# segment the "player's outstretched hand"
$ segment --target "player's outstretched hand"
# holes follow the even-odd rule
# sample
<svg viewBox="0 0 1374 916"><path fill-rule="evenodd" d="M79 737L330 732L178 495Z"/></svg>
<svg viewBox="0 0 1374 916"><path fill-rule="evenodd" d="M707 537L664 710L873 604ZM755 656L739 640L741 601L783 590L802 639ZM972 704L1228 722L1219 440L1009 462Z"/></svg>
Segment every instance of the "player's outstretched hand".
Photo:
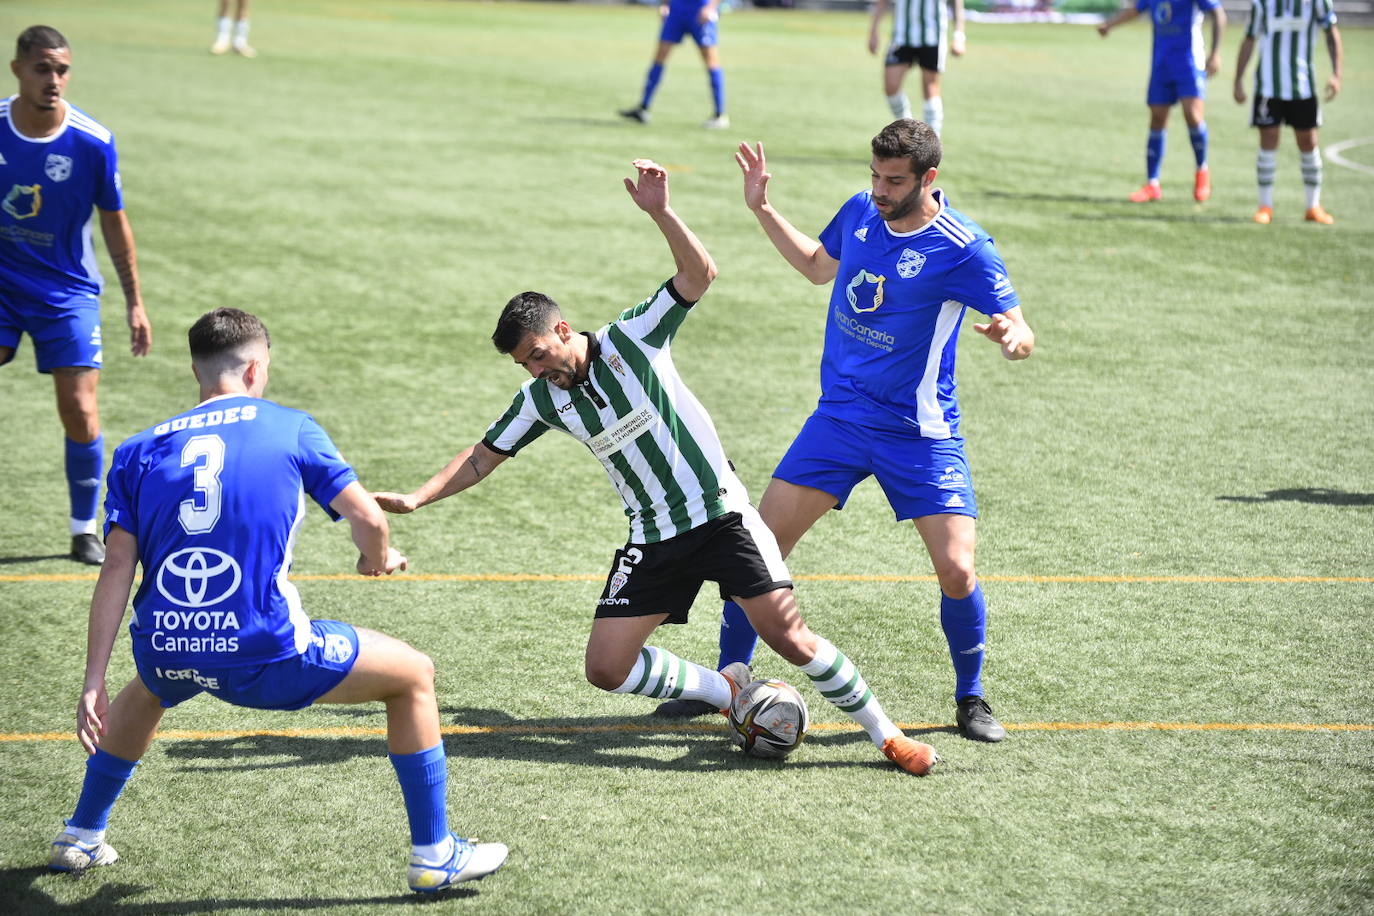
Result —
<svg viewBox="0 0 1374 916"><path fill-rule="evenodd" d="M991 316L990 321L985 324L973 324L974 330L996 343L1000 345L1002 354L1006 359L1013 360L1023 359L1029 356L1029 350L1022 351L1022 346L1026 339L1020 325L1000 312Z"/></svg>
<svg viewBox="0 0 1374 916"><path fill-rule="evenodd" d="M1325 101L1331 101L1340 93L1341 81L1339 76L1333 74L1328 79L1324 91L1324 97Z"/></svg>
<svg viewBox="0 0 1374 916"><path fill-rule="evenodd" d="M98 689L86 689L79 699L77 709L77 737L88 754L94 754L100 739L105 733L105 718L108 712L109 702L105 687L102 683Z"/></svg>
<svg viewBox="0 0 1374 916"><path fill-rule="evenodd" d="M132 356L146 356L151 351L152 341L152 334L151 325L143 306L139 304L129 308L127 312L127 319L130 330L130 343Z"/></svg>
<svg viewBox="0 0 1374 916"><path fill-rule="evenodd" d="M373 492L372 496L384 511L394 514L408 514L418 509L418 502L414 494L404 494L393 492Z"/></svg>
<svg viewBox="0 0 1374 916"><path fill-rule="evenodd" d="M754 148L742 142L735 156L736 161L742 171L744 180L744 197L746 204L751 211L756 211L768 204L767 195L767 185L772 176L767 172L766 159L762 143L758 142Z"/></svg>
<svg viewBox="0 0 1374 916"><path fill-rule="evenodd" d="M628 178L623 179L625 186L636 205L649 214L664 212L668 208L669 196L667 172L660 164L648 159L636 159L631 162L638 172L637 183Z"/></svg>
<svg viewBox="0 0 1374 916"><path fill-rule="evenodd" d="M388 546L387 555L384 562L379 564L374 560L364 555L360 555L356 565L359 573L365 576L375 577L383 575L390 575L396 571L405 571L408 567L408 560L396 548Z"/></svg>

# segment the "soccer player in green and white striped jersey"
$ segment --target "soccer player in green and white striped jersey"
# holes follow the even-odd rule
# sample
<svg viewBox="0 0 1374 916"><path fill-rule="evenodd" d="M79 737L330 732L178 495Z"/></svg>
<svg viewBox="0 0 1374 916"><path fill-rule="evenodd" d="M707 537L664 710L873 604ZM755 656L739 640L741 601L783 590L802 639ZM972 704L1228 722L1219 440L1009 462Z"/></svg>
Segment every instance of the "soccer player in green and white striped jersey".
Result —
<svg viewBox="0 0 1374 916"><path fill-rule="evenodd" d="M722 597L738 602L759 634L781 657L800 668L828 701L851 716L890 760L909 772L924 776L939 759L932 748L903 735L887 716L855 665L830 643L810 630L798 613L789 574L774 537L758 515L726 457L710 417L683 382L672 361L671 344L682 323L717 274L715 264L698 239L670 207L666 171L654 162L635 159L638 181L624 180L627 191L663 232L678 272L651 296L594 333L574 333L555 302L541 293L525 292L509 300L499 320L492 342L532 375L486 435L412 493L374 493L385 510L403 514L466 489L487 478L496 467L552 428L574 436L601 461L624 504L630 527L629 541L617 552L601 596L586 649L586 679L603 690L666 699L701 700L723 711L750 678L749 666L739 662L716 672L644 643L661 623L683 623L703 582L718 582Z"/></svg>
<svg viewBox="0 0 1374 916"><path fill-rule="evenodd" d="M1329 103L1339 93L1343 58L1341 40L1331 0L1252 0L1250 22L1239 50L1233 94L1237 103L1245 103L1244 73L1255 48L1259 48L1251 124L1260 130L1260 147L1256 164L1259 204L1253 220L1266 225L1273 220L1273 188L1282 124L1291 125L1300 154L1306 197L1305 220L1328 225L1335 221L1321 206L1322 162L1318 144L1318 130L1321 120L1314 64L1317 28L1322 28L1333 71L1325 84L1325 98Z"/></svg>
<svg viewBox="0 0 1374 916"><path fill-rule="evenodd" d="M880 23L890 7L893 14L893 37L884 58L884 92L894 118L912 118L912 108L902 85L912 65L920 67L924 102L922 119L939 135L942 130L944 112L940 81L944 68L947 50L960 57L965 51L964 0L877 0L872 15L868 40L869 53L878 52ZM953 31L947 42L946 33L948 21L947 4L953 8Z"/></svg>

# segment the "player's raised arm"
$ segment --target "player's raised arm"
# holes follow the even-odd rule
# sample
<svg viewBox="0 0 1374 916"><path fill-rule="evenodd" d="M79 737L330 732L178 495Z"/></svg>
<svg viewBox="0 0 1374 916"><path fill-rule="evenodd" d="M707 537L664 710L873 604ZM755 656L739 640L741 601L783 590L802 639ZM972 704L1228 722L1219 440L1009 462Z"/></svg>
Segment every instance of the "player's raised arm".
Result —
<svg viewBox="0 0 1374 916"><path fill-rule="evenodd" d="M716 265L700 240L670 207L667 172L662 166L648 159L637 159L632 162L638 173L636 182L626 177L624 184L635 203L652 218L664 236L674 257L677 272L673 279L673 286L684 299L695 302L703 296L718 273Z"/></svg>
<svg viewBox="0 0 1374 916"><path fill-rule="evenodd" d="M1138 12L1133 4L1121 10L1097 27L1098 32L1102 37L1106 37L1111 30L1117 26L1134 19L1138 16Z"/></svg>
<svg viewBox="0 0 1374 916"><path fill-rule="evenodd" d="M379 506L386 511L395 514L407 514L420 507L463 491L484 479L509 456L494 451L483 442L478 442L461 452L440 471L419 488L408 494L393 492L377 492L372 494Z"/></svg>
<svg viewBox="0 0 1374 916"><path fill-rule="evenodd" d="M974 330L1000 346L1002 354L1007 360L1020 360L1028 358L1034 349L1035 335L1023 316L1020 306L1003 313L993 314L987 324L973 324Z"/></svg>
<svg viewBox="0 0 1374 916"><path fill-rule="evenodd" d="M752 148L746 143L741 143L735 158L743 173L745 203L753 213L777 250L794 268L814 284L819 285L827 283L835 278L839 262L830 256L820 242L804 234L773 209L767 198L767 185L772 176L768 173L762 142Z"/></svg>
<svg viewBox="0 0 1374 916"><path fill-rule="evenodd" d="M106 684L107 670L114 642L127 607L139 558L137 540L131 533L116 525L112 525L106 543L106 554L92 598L88 623L87 650L84 686L77 708L77 737L88 754L94 754L97 745L105 730L105 721L109 706Z"/></svg>

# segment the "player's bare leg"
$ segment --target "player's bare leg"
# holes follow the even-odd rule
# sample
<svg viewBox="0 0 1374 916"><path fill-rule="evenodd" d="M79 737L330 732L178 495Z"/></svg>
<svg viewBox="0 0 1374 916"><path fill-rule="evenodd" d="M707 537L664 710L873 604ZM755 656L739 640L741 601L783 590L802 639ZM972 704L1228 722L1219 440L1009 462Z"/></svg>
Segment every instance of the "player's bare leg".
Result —
<svg viewBox="0 0 1374 916"><path fill-rule="evenodd" d="M400 640L372 630L355 628L358 638L358 656L351 670L338 685L315 701L319 704L348 704L382 701L387 712L387 747L401 787L411 831L412 848L407 877L411 889L429 894L468 880L478 880L502 867L509 853L505 844L480 842L459 837L448 828L446 804L447 771L434 684L434 668L431 658Z"/></svg>
<svg viewBox="0 0 1374 916"><path fill-rule="evenodd" d="M1196 201L1203 202L1209 199L1211 191L1210 174L1207 155L1208 151L1208 133L1204 115L1205 107L1204 100L1199 97L1183 97L1178 101L1188 128L1196 164L1194 195Z"/></svg>
<svg viewBox="0 0 1374 916"><path fill-rule="evenodd" d="M96 533L99 490L103 467L103 441L100 436L100 422L97 393L100 371L92 367L59 367L52 370L58 414L65 433L65 465L71 501L71 558L86 565L100 565L105 559L105 549Z"/></svg>
<svg viewBox="0 0 1374 916"><path fill-rule="evenodd" d="M909 99L903 90L903 84L911 65L899 63L885 66L883 72L883 84L884 94L894 118L912 118L912 111Z"/></svg>
<svg viewBox="0 0 1374 916"><path fill-rule="evenodd" d="M1256 166L1259 206L1252 220L1265 226L1273 221L1273 187L1275 179L1277 160L1277 152L1280 144L1281 132L1279 125L1259 127L1259 149Z"/></svg>
<svg viewBox="0 0 1374 916"><path fill-rule="evenodd" d="M940 760L932 747L905 736L888 717L854 663L828 641L812 632L802 619L791 588L780 588L752 598L735 597L759 635L775 652L802 671L828 701L856 721L888 759L914 775L927 775Z"/></svg>
<svg viewBox="0 0 1374 916"><path fill-rule="evenodd" d="M975 571L976 526L973 517L954 514L937 514L914 519L914 523L928 551L941 591L940 617L956 676L956 721L964 736L973 740L997 742L1005 738L1005 729L993 716L982 695L981 676L986 634L986 607Z"/></svg>
<svg viewBox="0 0 1374 916"><path fill-rule="evenodd" d="M608 692L625 693L705 706L706 711L714 712L726 709L737 690L749 680L747 666L741 664L737 670L715 671L681 658L668 651L646 644L651 633L669 617L666 613L629 617L604 617L595 619L587 643L584 663L587 680L593 685Z"/></svg>

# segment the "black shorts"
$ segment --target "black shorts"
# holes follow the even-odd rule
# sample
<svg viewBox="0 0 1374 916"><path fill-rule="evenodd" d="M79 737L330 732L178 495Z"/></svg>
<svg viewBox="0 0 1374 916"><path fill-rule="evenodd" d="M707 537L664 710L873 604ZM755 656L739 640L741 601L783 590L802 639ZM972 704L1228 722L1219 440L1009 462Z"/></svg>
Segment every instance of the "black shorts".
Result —
<svg viewBox="0 0 1374 916"><path fill-rule="evenodd" d="M650 544L628 544L617 551L594 617L637 617L668 613L667 623L686 624L690 609L704 581L718 582L722 599L750 598L793 585L774 537L752 506L744 513L729 513L670 539Z"/></svg>
<svg viewBox="0 0 1374 916"><path fill-rule="evenodd" d="M906 65L910 66L915 65L926 71L937 72L943 72L943 59L942 48L935 46L920 46L894 45L889 47L885 62L886 66Z"/></svg>
<svg viewBox="0 0 1374 916"><path fill-rule="evenodd" d="M1267 98L1256 95L1253 103L1251 127L1271 127L1286 124L1297 130L1311 130L1321 125L1320 108L1316 96L1306 99L1290 100Z"/></svg>

